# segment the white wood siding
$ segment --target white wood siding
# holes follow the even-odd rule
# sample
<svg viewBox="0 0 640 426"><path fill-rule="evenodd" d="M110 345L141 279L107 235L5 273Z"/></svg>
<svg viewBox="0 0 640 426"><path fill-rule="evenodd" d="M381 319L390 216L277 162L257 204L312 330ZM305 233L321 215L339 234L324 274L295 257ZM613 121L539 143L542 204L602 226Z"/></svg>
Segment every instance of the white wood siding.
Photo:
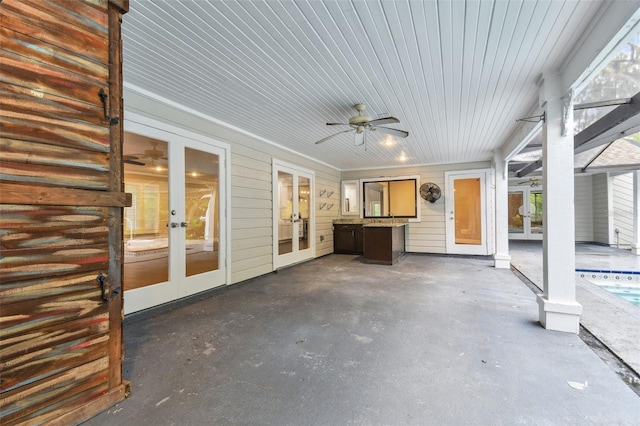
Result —
<svg viewBox="0 0 640 426"><path fill-rule="evenodd" d="M331 230L332 220L339 216L340 171L235 130L223 126L200 115L187 111L125 88L124 95L126 111L133 112L195 132L231 145L230 168L231 179L230 183L231 199L230 211L231 233L228 237L231 245L231 261L229 266L231 273L231 284L271 272L273 268L272 158L274 158L315 171L316 193L316 257L333 252L333 236ZM318 190L325 189L333 193L331 198L319 197ZM318 208L322 203L335 204L329 211L325 205L322 211Z"/></svg>
<svg viewBox="0 0 640 426"><path fill-rule="evenodd" d="M593 237L594 242L606 244L610 244L610 232L611 224L609 208L610 205L609 184L608 174L607 173L593 175L592 180L593 219Z"/></svg>
<svg viewBox="0 0 640 426"><path fill-rule="evenodd" d="M421 223L411 223L407 226L406 237L406 252L439 253L446 253L445 207L444 196L434 203L428 202L420 198L421 218ZM420 185L427 182L437 183L444 195L445 189L445 172L487 168L491 167L490 162L457 164L399 168L346 171L342 173L342 180L382 177L388 177L412 175L420 175ZM490 223L489 232L494 228ZM492 200L493 194L487 199ZM487 217L494 217L492 213Z"/></svg>
<svg viewBox="0 0 640 426"><path fill-rule="evenodd" d="M613 207L613 224L614 232L612 244L624 248L630 248L633 241L633 173L625 173L611 178L611 183ZM619 230L616 236L615 229Z"/></svg>
<svg viewBox="0 0 640 426"><path fill-rule="evenodd" d="M581 176L575 176L574 185L575 225L575 238L576 242L590 242L594 241L594 218L593 195L593 184L591 175L587 175Z"/></svg>

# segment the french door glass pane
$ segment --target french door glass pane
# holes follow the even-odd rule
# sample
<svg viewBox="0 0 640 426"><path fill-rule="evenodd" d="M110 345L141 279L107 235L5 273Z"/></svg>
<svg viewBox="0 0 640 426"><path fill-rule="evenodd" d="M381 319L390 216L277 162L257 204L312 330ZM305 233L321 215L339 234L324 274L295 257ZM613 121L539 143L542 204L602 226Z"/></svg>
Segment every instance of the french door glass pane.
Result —
<svg viewBox="0 0 640 426"><path fill-rule="evenodd" d="M292 252L293 222L292 223L293 211L293 175L282 171L278 171L278 190L279 212L278 233L279 253L280 255Z"/></svg>
<svg viewBox="0 0 640 426"><path fill-rule="evenodd" d="M168 163L166 155L168 146L167 142L126 132L124 139L124 172L125 192L132 194L132 206L124 209L124 245L123 288L128 290L168 281L169 264L168 259L168 230L167 226L168 208Z"/></svg>
<svg viewBox="0 0 640 426"><path fill-rule="evenodd" d="M190 148L185 148L185 197L184 201L185 215L185 241L186 277L217 270L219 265L219 252L218 248L219 232L219 159L217 155Z"/></svg>
<svg viewBox="0 0 640 426"><path fill-rule="evenodd" d="M530 210L529 214L531 219L531 234L543 234L543 207L542 192L533 192L533 190L530 194Z"/></svg>
<svg viewBox="0 0 640 426"><path fill-rule="evenodd" d="M481 187L479 178L468 178L466 179L454 179L454 186L455 231L455 244L461 244L478 245L482 244L481 211Z"/></svg>
<svg viewBox="0 0 640 426"><path fill-rule="evenodd" d="M510 192L508 195L508 219L509 233L524 233L523 208L523 192Z"/></svg>
<svg viewBox="0 0 640 426"><path fill-rule="evenodd" d="M304 250L309 248L308 229L310 213L309 203L310 195L310 179L303 177L298 177L298 207L299 215L298 230L299 250Z"/></svg>

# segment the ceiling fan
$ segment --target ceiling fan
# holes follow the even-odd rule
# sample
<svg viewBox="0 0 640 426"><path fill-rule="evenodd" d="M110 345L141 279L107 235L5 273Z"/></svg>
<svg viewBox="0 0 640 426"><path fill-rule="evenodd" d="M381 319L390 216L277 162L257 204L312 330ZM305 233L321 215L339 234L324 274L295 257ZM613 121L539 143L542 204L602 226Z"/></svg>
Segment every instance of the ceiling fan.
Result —
<svg viewBox="0 0 640 426"><path fill-rule="evenodd" d="M126 163L136 165L144 166L146 164L139 160L148 159L153 161L162 160L168 160L163 150L157 148L158 142L156 141L148 141L152 145L152 149L147 149L142 153L124 155L122 160Z"/></svg>
<svg viewBox="0 0 640 426"><path fill-rule="evenodd" d="M375 131L399 137L405 138L410 134L406 131L400 130L380 126L384 124L397 123L401 120L391 116L382 118L374 119L362 113L367 107L360 103L353 106L358 111L358 115L351 117L347 123L327 123L328 126L349 126L352 128L333 134L314 143L320 144L340 134L354 131L354 140L355 146L365 145L366 151L366 145L365 134L370 131Z"/></svg>

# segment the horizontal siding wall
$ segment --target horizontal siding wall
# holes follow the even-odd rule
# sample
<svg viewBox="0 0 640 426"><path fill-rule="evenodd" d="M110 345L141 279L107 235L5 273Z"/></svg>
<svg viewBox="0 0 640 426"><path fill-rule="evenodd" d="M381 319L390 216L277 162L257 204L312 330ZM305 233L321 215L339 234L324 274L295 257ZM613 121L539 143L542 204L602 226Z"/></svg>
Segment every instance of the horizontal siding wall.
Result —
<svg viewBox="0 0 640 426"><path fill-rule="evenodd" d="M316 218L316 257L333 252L333 242L331 228L332 221L339 216L340 171L242 133L228 128L189 112L160 102L150 97L125 88L124 93L125 111L139 114L227 143L231 146L230 170L231 178L230 186L231 194L230 214L231 218L231 235L227 237L231 240L231 284L272 272L273 265L272 159L278 159L315 172L316 198L315 212ZM333 207L327 211L327 204L320 209L322 203L332 204L333 200L326 197L319 197L318 189L328 189L335 201Z"/></svg>
<svg viewBox="0 0 640 426"><path fill-rule="evenodd" d="M604 244L610 244L610 230L609 197L609 191L608 174L605 173L593 175L592 180L593 217L593 241Z"/></svg>
<svg viewBox="0 0 640 426"><path fill-rule="evenodd" d="M624 248L630 248L633 241L633 173L625 173L611 178L611 184L613 207L613 228L619 231L616 235L614 231L612 244Z"/></svg>
<svg viewBox="0 0 640 426"><path fill-rule="evenodd" d="M594 224L593 219L594 207L593 209L592 175L581 176L579 175L575 177L574 186L575 226L575 242L590 242L594 241Z"/></svg>
<svg viewBox="0 0 640 426"><path fill-rule="evenodd" d="M445 206L444 194L445 190L445 172L490 168L490 162L473 163L427 166L399 168L346 171L342 173L342 180L413 175L420 175L420 185L429 182L433 182L441 188L443 195L440 199L433 203L420 199L421 217L421 223L410 223L407 228L406 241L406 248L407 252L426 253L446 253ZM344 216L348 218L353 216Z"/></svg>
<svg viewBox="0 0 640 426"><path fill-rule="evenodd" d="M316 191L315 195L316 213L316 255L317 257L333 253L333 221L340 215L340 182L334 180L316 176Z"/></svg>

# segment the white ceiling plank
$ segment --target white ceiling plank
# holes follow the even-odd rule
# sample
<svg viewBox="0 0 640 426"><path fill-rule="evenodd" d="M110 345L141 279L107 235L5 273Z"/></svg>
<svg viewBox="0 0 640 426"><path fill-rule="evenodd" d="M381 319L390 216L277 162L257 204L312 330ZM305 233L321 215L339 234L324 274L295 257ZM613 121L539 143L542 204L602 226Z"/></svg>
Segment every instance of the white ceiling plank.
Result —
<svg viewBox="0 0 640 426"><path fill-rule="evenodd" d="M190 1L156 0L131 2L130 12L123 16L123 70L125 82L277 144L340 169L465 162L487 160L517 133L515 119L527 114L537 103L536 79L545 71L570 68L574 74L574 64L598 55L588 34L617 34L620 28L604 29L607 12L618 17L615 25L622 26L622 8L629 14L630 5L618 6L614 0L583 2L568 0L404 0L392 1L302 0ZM389 147L383 144L386 135L376 132L367 133L367 148L354 146L351 131L316 146L314 142L346 128L325 125L329 122L345 122L356 113L352 105L358 101L367 105L366 114L376 118L389 113L402 121L389 127L410 131L410 136ZM572 53L586 43L592 43L574 57ZM640 6L640 0L627 1Z"/></svg>

